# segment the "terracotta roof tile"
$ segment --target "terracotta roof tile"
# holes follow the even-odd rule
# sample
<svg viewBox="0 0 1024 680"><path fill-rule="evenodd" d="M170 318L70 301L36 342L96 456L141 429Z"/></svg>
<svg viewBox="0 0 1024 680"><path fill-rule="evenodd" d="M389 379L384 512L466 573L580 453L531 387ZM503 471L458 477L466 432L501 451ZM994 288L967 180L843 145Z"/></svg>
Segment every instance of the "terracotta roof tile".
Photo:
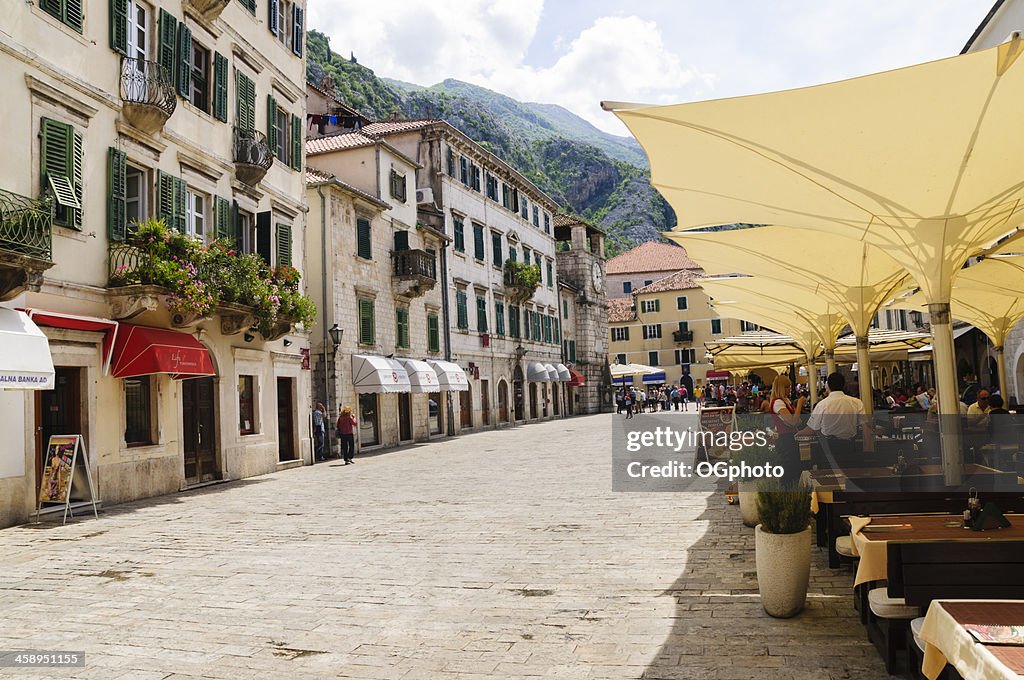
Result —
<svg viewBox="0 0 1024 680"><path fill-rule="evenodd" d="M692 289L701 287L696 281L697 277L693 270L684 269L668 276L657 280L650 284L634 291L634 294L640 294Z"/></svg>
<svg viewBox="0 0 1024 680"><path fill-rule="evenodd" d="M608 301L609 323L633 321L636 317L632 297L624 298L612 299Z"/></svg>
<svg viewBox="0 0 1024 680"><path fill-rule="evenodd" d="M306 145L307 155L312 155L347 149L359 148L376 144L376 140L357 131L351 131L307 140Z"/></svg>
<svg viewBox="0 0 1024 680"><path fill-rule="evenodd" d="M683 269L694 270L701 270L700 266L687 256L685 249L679 246L651 241L642 244L611 259L607 263L606 270L608 274L621 274L651 272L675 272Z"/></svg>
<svg viewBox="0 0 1024 680"><path fill-rule="evenodd" d="M393 121L376 121L362 127L361 133L371 136L378 136L419 130L443 122L436 119L421 119L417 120Z"/></svg>
<svg viewBox="0 0 1024 680"><path fill-rule="evenodd" d="M329 181L332 178L329 174L315 169L311 167L307 166L305 170L305 180L306 184L315 184Z"/></svg>

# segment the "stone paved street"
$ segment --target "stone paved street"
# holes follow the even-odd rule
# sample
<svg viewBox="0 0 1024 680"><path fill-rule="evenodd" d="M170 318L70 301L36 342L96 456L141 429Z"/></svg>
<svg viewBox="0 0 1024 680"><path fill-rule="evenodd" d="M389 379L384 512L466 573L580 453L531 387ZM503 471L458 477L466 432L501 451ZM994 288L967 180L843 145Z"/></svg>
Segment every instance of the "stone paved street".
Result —
<svg viewBox="0 0 1024 680"><path fill-rule="evenodd" d="M98 519L0 530L0 649L85 650L86 669L0 670L4 678L363 678L444 679L548 677L554 678L874 679L887 677L850 605L850 572L828 570L816 549L808 609L794 620L773 620L763 614L757 598L752 530L741 526L738 509L726 505L721 495L610 492L609 414L487 432L359 459L353 467L330 463L109 509Z"/></svg>

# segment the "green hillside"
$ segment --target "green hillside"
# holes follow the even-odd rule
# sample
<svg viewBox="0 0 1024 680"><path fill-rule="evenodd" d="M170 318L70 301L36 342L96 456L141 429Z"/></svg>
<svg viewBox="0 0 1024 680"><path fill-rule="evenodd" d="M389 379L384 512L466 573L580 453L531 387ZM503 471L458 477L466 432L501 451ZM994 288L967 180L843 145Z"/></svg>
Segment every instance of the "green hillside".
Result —
<svg viewBox="0 0 1024 680"><path fill-rule="evenodd" d="M675 225L674 212L650 184L646 158L634 140L607 134L561 107L547 104L523 103L491 90L451 79L429 87L383 79L352 57L333 52L325 35L312 29L307 35L307 78L316 85L331 87L341 101L376 120L396 115L406 118L442 118L523 173L570 212L599 225L609 233L609 250L613 254L643 241L660 239L659 233Z"/></svg>

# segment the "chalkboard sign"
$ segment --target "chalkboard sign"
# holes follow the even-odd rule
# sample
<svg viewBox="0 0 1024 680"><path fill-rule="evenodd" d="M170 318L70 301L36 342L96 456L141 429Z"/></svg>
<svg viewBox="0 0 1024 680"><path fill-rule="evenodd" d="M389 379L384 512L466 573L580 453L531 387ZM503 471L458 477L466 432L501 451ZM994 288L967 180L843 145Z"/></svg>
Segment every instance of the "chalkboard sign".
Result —
<svg viewBox="0 0 1024 680"><path fill-rule="evenodd" d="M82 467L87 483L87 489L95 516L98 517L95 490L84 444L84 437L80 434L74 435L54 435L50 437L43 459L43 468L39 492L39 501L37 506L36 521L44 504L61 504L65 505L64 523L71 512L72 489L75 485L75 472Z"/></svg>
<svg viewBox="0 0 1024 680"><path fill-rule="evenodd" d="M727 407L706 407L700 410L700 424L702 432L721 433L719 432L730 433L735 429L735 406ZM698 461L713 458L726 460L729 456L729 450L727 445L720 446L714 445L703 451L703 457L698 450Z"/></svg>

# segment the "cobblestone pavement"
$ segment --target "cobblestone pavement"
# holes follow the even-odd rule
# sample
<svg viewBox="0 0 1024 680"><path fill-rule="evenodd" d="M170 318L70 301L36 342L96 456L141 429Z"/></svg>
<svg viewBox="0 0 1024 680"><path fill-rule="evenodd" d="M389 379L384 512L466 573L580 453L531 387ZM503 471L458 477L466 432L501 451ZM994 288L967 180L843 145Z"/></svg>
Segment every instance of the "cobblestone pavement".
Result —
<svg viewBox="0 0 1024 680"><path fill-rule="evenodd" d="M851 608L849 572L829 571L816 550L808 609L794 620L774 620L762 613L757 597L752 533L718 494L610 493L609 416L605 414L476 434L365 458L350 466L329 463L109 509L97 520L0 530L0 649L85 650L86 669L0 670L2 677L91 678L392 678L415 679L554 678L871 679L887 677Z"/></svg>

